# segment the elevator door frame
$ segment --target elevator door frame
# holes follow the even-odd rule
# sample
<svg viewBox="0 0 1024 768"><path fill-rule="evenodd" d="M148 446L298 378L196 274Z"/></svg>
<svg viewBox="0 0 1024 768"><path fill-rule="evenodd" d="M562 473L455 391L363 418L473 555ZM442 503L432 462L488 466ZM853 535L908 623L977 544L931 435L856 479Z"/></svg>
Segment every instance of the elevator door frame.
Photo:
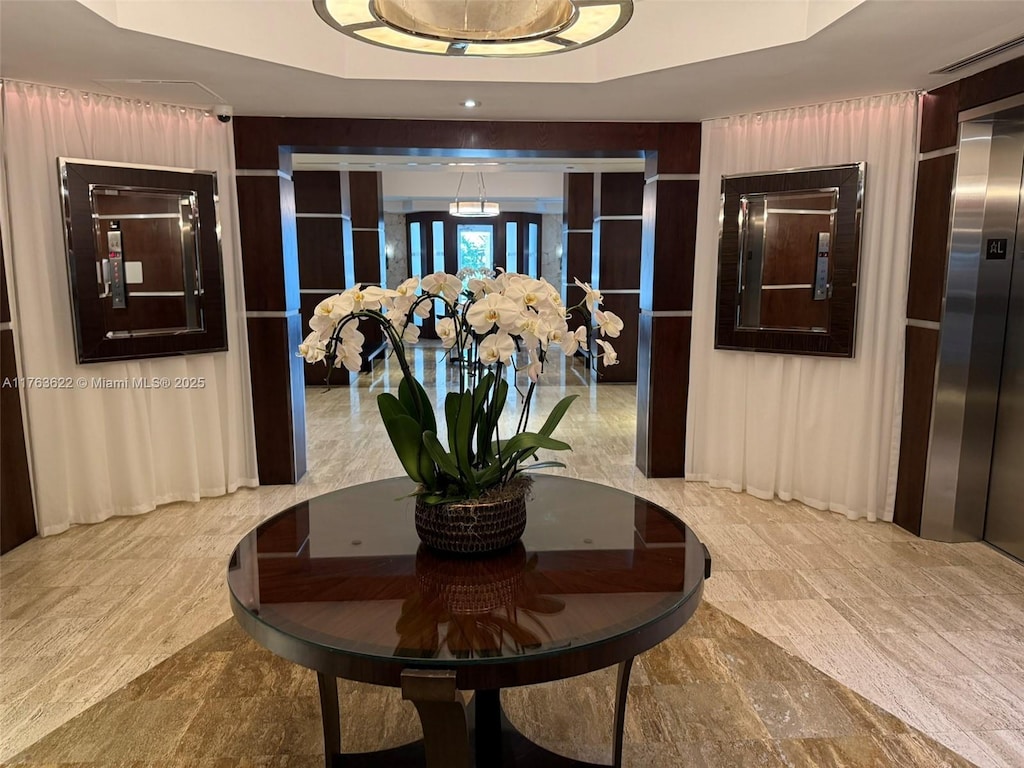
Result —
<svg viewBox="0 0 1024 768"><path fill-rule="evenodd" d="M1024 426L1024 182L1019 191L1015 247L1007 254L1013 265L1009 296L994 440L983 538L992 545L1024 562ZM1024 118L1020 130L1024 134Z"/></svg>
<svg viewBox="0 0 1024 768"><path fill-rule="evenodd" d="M1023 237L1016 238L1024 160L1024 94L984 108L961 114L944 298L921 527L921 537L945 541L971 541L983 538L993 455L998 401L1012 270L1019 261ZM1000 260L982 258L988 239L1007 238L1011 258ZM1011 186L1014 205L1006 204Z"/></svg>

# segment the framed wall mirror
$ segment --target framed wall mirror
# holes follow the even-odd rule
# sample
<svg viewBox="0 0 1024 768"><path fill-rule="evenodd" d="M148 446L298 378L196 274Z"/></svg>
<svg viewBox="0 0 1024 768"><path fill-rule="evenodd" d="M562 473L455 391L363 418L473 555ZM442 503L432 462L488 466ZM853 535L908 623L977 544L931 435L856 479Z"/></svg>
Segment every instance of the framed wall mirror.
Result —
<svg viewBox="0 0 1024 768"><path fill-rule="evenodd" d="M58 163L64 216L70 287L78 363L85 363L227 350L222 264L216 206L216 172L131 166L60 157Z"/></svg>
<svg viewBox="0 0 1024 768"><path fill-rule="evenodd" d="M864 163L821 168L723 177L716 324L716 348L844 357L854 356L857 285L865 169Z"/></svg>

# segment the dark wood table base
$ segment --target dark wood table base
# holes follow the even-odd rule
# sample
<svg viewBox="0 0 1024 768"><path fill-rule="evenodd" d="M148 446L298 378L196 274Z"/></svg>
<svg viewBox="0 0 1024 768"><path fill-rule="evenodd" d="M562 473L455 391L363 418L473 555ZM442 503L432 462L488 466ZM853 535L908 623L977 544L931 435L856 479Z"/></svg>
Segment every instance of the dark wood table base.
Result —
<svg viewBox="0 0 1024 768"><path fill-rule="evenodd" d="M450 671L406 670L402 675L402 698L412 701L418 712L425 736L423 740L394 748L370 753L342 753L336 679L317 673L325 741L325 765L329 768L507 768L608 768L604 765L581 761L555 754L532 742L512 725L501 708L499 690L477 690L468 705L464 704L455 683L455 673ZM614 768L621 768L624 725L629 679L633 658L618 664L612 761Z"/></svg>

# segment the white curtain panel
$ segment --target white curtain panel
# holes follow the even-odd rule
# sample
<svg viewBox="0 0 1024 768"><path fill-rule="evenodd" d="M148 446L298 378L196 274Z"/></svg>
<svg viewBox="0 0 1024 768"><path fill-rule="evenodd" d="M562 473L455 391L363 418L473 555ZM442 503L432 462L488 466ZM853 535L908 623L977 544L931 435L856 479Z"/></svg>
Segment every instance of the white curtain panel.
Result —
<svg viewBox="0 0 1024 768"><path fill-rule="evenodd" d="M3 85L6 221L10 221L10 247L22 376L43 378L203 377L204 389L130 390L74 386L71 390L27 387L27 417L39 534L56 534L74 524L99 522L111 516L138 514L169 502L222 494L258 484L244 311L231 127L197 111L7 81ZM57 169L58 156L217 171L228 328L228 352L87 365L76 364Z"/></svg>
<svg viewBox="0 0 1024 768"><path fill-rule="evenodd" d="M687 435L686 477L764 498L798 499L815 508L832 510L852 517L892 520L902 411L905 318L917 145L917 96L911 92L708 121L703 123ZM714 332L721 177L727 175L860 162L867 163L859 275L855 358L835 359L714 349Z"/></svg>

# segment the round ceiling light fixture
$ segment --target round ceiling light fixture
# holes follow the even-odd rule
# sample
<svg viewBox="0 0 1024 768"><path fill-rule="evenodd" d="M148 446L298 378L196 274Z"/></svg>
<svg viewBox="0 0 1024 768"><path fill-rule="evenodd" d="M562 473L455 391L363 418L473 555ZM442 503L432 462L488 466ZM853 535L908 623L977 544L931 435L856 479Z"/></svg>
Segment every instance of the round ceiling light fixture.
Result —
<svg viewBox="0 0 1024 768"><path fill-rule="evenodd" d="M434 55L482 57L519 57L538 56L571 51L603 40L622 29L633 14L633 0L419 0L312 0L316 12L330 26L355 39L378 46L409 52Z"/></svg>
<svg viewBox="0 0 1024 768"><path fill-rule="evenodd" d="M456 217L471 218L493 217L499 215L500 208L497 202L488 201L482 172L477 172L477 188L478 192L477 199L462 199L460 196L462 184L465 176L465 172L461 173L454 201L449 204L449 214Z"/></svg>

